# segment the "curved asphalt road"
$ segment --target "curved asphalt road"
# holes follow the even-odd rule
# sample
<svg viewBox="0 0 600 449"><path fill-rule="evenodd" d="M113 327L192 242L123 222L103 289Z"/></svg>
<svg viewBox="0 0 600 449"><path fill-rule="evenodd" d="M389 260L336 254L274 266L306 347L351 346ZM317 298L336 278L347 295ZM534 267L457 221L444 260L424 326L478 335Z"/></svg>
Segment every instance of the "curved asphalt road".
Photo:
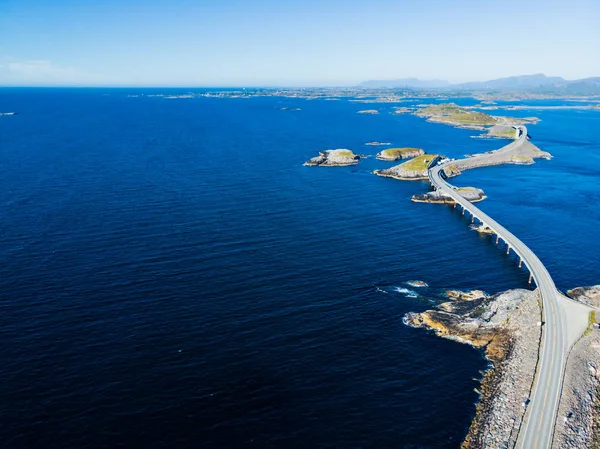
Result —
<svg viewBox="0 0 600 449"><path fill-rule="evenodd" d="M530 271L538 287L542 302L544 322L541 349L531 398L525 419L520 430L516 446L525 449L551 449L554 428L559 402L567 353L570 345L567 339L567 320L564 309L559 303L559 294L547 269L533 252L515 236L456 192L452 186L445 181L443 173L444 163L429 169L429 180L434 187L450 197L485 225L490 228L519 256ZM516 141L504 147L511 150L527 141L527 128L521 125L521 135ZM486 158L485 154L477 157ZM530 325L536 326L537 322Z"/></svg>

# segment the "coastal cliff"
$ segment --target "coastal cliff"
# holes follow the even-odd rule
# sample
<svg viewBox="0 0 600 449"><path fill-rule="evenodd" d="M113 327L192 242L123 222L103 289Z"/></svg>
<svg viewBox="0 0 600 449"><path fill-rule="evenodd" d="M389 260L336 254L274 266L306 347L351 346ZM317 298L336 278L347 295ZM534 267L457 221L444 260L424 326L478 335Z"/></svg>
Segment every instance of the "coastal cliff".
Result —
<svg viewBox="0 0 600 449"><path fill-rule="evenodd" d="M320 152L318 156L311 158L302 165L309 166L342 166L355 165L360 162L360 156L355 154L351 150L345 149L335 149L331 150L327 150Z"/></svg>
<svg viewBox="0 0 600 449"><path fill-rule="evenodd" d="M428 179L428 169L439 159L439 155L434 155L424 154L408 161L390 168L389 169L375 170L374 173L379 176L385 177L389 177L402 180L421 180Z"/></svg>
<svg viewBox="0 0 600 449"><path fill-rule="evenodd" d="M466 438L461 449L505 448L509 442L514 442L525 410L523 404L529 397L537 361L541 328L535 325L541 318L537 292L519 289L489 296L477 290L466 294L459 292L448 292L449 301L438 306L438 310L430 310L420 313L408 313L404 319L406 324L431 330L437 335L472 345L482 350L493 365L484 375L479 392L480 396L475 415Z"/></svg>

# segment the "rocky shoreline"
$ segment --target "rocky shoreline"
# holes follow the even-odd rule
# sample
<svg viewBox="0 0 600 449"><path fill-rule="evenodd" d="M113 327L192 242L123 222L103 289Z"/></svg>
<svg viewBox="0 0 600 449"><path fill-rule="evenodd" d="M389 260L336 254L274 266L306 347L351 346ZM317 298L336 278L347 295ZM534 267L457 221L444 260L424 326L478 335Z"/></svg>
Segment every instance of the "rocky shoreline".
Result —
<svg viewBox="0 0 600 449"><path fill-rule="evenodd" d="M537 363L541 337L541 323L542 316L538 291L516 289L490 296L478 289L467 292L447 290L448 302L441 303L436 310L406 314L403 321L409 326L427 329L442 337L469 344L483 351L492 366L484 373L479 390L480 398L476 406L476 412L461 449L504 449L514 447L530 396ZM600 333L595 314L590 314L590 325L585 335L575 344L568 357L560 405L555 430L554 447L566 449L600 448ZM569 295L580 302L597 307L600 302L600 285L569 290Z"/></svg>
<svg viewBox="0 0 600 449"><path fill-rule="evenodd" d="M479 391L480 399L476 407L476 413L461 449L498 448L512 447L508 444L515 441L525 410L524 405L528 400L533 381L542 329L534 324L542 320L537 291L517 289L490 296L480 291L464 292L448 292L449 301L438 306L438 310L429 310L418 314L410 313L405 316L405 323L414 327L420 327L432 330L439 336L470 344L482 350L493 366L484 374Z"/></svg>
<svg viewBox="0 0 600 449"><path fill-rule="evenodd" d="M571 298L588 305L596 308L600 308L600 285L595 285L597 286L578 287L567 291L567 295Z"/></svg>

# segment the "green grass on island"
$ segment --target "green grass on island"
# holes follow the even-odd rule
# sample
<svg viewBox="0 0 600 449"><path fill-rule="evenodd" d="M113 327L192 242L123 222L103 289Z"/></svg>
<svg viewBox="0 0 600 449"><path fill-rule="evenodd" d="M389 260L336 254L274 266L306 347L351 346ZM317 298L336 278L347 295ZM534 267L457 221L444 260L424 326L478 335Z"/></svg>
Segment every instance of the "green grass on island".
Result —
<svg viewBox="0 0 600 449"><path fill-rule="evenodd" d="M408 154L412 154L416 152L423 152L423 150L419 148L404 147L402 148L392 148L381 151L381 154L386 157L393 158L397 158L404 157Z"/></svg>
<svg viewBox="0 0 600 449"><path fill-rule="evenodd" d="M344 157L348 157L353 158L357 155L350 150L329 150L331 151L337 156Z"/></svg>
<svg viewBox="0 0 600 449"><path fill-rule="evenodd" d="M515 138L517 134L516 135L516 130L512 129L514 130L510 130L498 132L493 133L494 136L511 138Z"/></svg>
<svg viewBox="0 0 600 449"><path fill-rule="evenodd" d="M594 311L590 311L588 317L588 326L584 334L584 337L588 335L592 332L594 324L596 323L596 312Z"/></svg>
<svg viewBox="0 0 600 449"><path fill-rule="evenodd" d="M428 117L435 121L444 123L462 125L470 125L485 126L497 124L497 118L485 113L473 111L459 106L454 103L443 103L445 104L431 105L420 109L415 113L417 116Z"/></svg>
<svg viewBox="0 0 600 449"><path fill-rule="evenodd" d="M439 155L431 154L427 154L425 155L419 156L402 164L402 168L409 170L420 171L428 169L432 163Z"/></svg>

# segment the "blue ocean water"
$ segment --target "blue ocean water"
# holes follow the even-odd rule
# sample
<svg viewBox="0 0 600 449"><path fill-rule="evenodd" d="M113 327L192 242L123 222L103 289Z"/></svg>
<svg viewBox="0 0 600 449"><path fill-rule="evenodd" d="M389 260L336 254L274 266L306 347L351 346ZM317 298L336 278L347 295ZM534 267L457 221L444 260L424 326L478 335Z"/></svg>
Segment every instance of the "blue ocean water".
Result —
<svg viewBox="0 0 600 449"><path fill-rule="evenodd" d="M363 145L375 139L454 156L497 148L501 141L469 138L473 132L425 122L413 116L392 115L388 105L376 116L355 114L366 105L348 102L281 98L222 99L216 98L170 99L148 96L179 91L76 89L0 89L0 111L18 111L20 115L0 117L0 377L0 437L3 447L91 447L430 448L459 448L475 409L477 379L488 364L477 350L402 325L403 314L430 308L443 288L481 288L491 293L527 285L527 275L487 237L478 237L452 208L409 202L411 195L428 190L428 184L373 177L371 170L391 165L371 158L352 168L302 167L302 163L322 149L345 147L371 155L380 149ZM599 221L600 112L555 110L514 112L543 118L530 132L538 146L556 156L533 166L493 167L465 173L453 182L483 188L490 197L479 205L529 244L546 264L560 289L600 283L600 242L595 235ZM423 291L405 284L410 280L425 280L432 287Z"/></svg>

